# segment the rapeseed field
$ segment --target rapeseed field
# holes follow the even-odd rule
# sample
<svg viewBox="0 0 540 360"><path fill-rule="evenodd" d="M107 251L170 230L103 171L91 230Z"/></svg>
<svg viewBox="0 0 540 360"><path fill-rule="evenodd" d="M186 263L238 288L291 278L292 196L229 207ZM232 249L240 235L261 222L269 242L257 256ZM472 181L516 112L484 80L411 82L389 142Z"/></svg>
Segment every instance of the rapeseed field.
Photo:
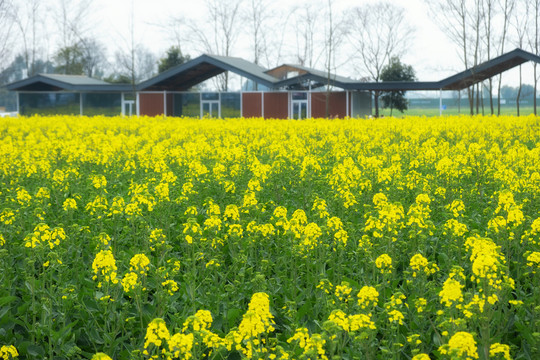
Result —
<svg viewBox="0 0 540 360"><path fill-rule="evenodd" d="M38 116L0 119L0 359L362 359L540 359L540 119L536 117L451 117L362 120L303 120L151 118Z"/></svg>

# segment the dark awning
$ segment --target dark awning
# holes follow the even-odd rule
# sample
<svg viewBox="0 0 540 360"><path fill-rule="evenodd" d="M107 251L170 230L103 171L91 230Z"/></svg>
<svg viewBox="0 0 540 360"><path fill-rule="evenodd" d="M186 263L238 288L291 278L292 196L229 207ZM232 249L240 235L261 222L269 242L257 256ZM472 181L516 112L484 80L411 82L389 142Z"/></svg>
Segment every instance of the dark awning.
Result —
<svg viewBox="0 0 540 360"><path fill-rule="evenodd" d="M6 85L6 89L14 91L72 91L117 92L123 92L132 91L133 87L131 85L121 84L113 84L100 80L80 75L43 74L38 74L28 78Z"/></svg>

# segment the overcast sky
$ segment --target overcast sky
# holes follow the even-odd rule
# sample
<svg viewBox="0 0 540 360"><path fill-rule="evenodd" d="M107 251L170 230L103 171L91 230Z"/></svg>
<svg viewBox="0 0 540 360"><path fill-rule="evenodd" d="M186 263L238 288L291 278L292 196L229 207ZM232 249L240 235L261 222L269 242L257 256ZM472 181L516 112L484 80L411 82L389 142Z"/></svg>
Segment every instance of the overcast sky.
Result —
<svg viewBox="0 0 540 360"><path fill-rule="evenodd" d="M111 55L119 47L124 46L129 38L132 14L135 21L134 30L137 42L141 43L160 58L172 44L172 40L164 29L169 22L172 16L183 16L204 21L205 9L203 0L94 0L93 6L97 17L97 22L100 26L95 30L95 36L105 42ZM424 0L391 0L389 1L405 8L408 23L416 29L414 36L409 45L411 50L401 59L404 63L412 65L415 70L419 80L439 80L463 69L456 46L448 39L442 31L432 20ZM369 2L375 2L379 0L332 0L333 7L336 14L344 9L360 5ZM308 2L312 3L316 1L320 2L323 8L328 4L326 0L297 1L275 0L272 5L285 9ZM249 48L240 44L236 44L234 56L251 59ZM510 85L517 85L517 68L506 73L504 77ZM350 69L344 68L338 68L336 72L341 75L358 78L366 74L352 74ZM527 65L524 69L524 74L529 77L532 66ZM201 53L195 53L188 48L187 52L194 58ZM294 62L291 58L284 58L282 62ZM516 46L508 45L506 49L511 50ZM528 82L524 76L524 83L532 83L532 79Z"/></svg>

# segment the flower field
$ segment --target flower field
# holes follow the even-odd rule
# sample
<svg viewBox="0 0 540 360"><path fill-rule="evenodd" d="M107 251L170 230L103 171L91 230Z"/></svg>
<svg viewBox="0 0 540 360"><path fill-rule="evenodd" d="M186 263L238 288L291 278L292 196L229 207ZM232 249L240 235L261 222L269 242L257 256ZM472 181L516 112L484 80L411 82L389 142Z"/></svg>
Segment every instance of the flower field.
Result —
<svg viewBox="0 0 540 360"><path fill-rule="evenodd" d="M68 117L1 118L0 124L0 358L5 359L402 359L540 359L540 119L535 117L457 117L365 120L219 120L215 119Z"/></svg>

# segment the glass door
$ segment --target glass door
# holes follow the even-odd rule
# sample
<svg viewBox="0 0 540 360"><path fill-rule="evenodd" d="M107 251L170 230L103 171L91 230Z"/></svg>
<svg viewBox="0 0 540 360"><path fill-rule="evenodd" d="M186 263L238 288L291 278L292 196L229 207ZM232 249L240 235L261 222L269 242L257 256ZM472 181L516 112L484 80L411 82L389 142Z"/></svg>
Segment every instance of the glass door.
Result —
<svg viewBox="0 0 540 360"><path fill-rule="evenodd" d="M292 118L295 119L303 119L307 118L307 104L308 106L307 100L293 100L292 105L293 109L292 114Z"/></svg>
<svg viewBox="0 0 540 360"><path fill-rule="evenodd" d="M292 99L291 104L291 117L294 119L305 119L309 117L308 108L308 100L306 92L299 92L295 93L292 93L291 98Z"/></svg>
<svg viewBox="0 0 540 360"><path fill-rule="evenodd" d="M215 118L220 117L220 102L216 100L205 100L201 101L201 117L210 117L210 118L214 117Z"/></svg>
<svg viewBox="0 0 540 360"><path fill-rule="evenodd" d="M219 93L201 93L201 117L212 117L216 118L221 117L220 100Z"/></svg>

